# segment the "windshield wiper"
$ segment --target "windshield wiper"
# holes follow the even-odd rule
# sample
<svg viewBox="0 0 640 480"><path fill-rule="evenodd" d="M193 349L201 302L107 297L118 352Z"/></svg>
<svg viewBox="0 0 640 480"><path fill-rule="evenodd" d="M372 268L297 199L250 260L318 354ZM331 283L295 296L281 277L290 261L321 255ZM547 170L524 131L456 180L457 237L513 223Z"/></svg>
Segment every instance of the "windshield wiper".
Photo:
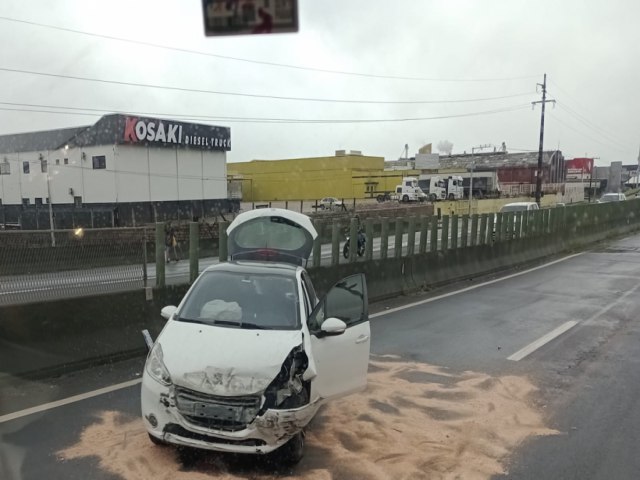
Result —
<svg viewBox="0 0 640 480"><path fill-rule="evenodd" d="M203 320L193 319L182 317L177 317L176 320L188 323L204 324L208 324L209 323Z"/></svg>
<svg viewBox="0 0 640 480"><path fill-rule="evenodd" d="M264 326L255 324L256 323L252 323L242 322L240 326L240 328L255 329L268 329Z"/></svg>

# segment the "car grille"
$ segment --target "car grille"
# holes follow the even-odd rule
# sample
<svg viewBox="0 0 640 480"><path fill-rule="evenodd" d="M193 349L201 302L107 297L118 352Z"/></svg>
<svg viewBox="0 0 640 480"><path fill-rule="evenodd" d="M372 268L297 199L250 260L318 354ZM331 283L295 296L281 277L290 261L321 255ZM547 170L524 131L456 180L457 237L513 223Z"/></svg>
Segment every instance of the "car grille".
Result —
<svg viewBox="0 0 640 480"><path fill-rule="evenodd" d="M175 392L176 406L179 412L186 420L195 425L208 428L232 431L242 430L255 419L259 411L260 401L260 396L236 396L232 397L209 395L178 387Z"/></svg>

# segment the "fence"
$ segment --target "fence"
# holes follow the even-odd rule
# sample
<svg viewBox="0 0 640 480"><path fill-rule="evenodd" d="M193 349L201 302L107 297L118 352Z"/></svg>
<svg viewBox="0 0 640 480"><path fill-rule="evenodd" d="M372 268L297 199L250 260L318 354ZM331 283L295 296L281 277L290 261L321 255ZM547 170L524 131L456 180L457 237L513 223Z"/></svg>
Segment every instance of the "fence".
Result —
<svg viewBox="0 0 640 480"><path fill-rule="evenodd" d="M158 223L154 228L55 231L55 247L51 241L50 233L41 231L32 232L12 231L0 232L0 306L158 286L189 283L208 265L227 260L226 239L227 221L209 227L193 222L179 230L182 262L165 265L165 223ZM616 231L617 227L636 225L640 220L640 200L623 202L568 206L528 212L515 212L491 214L414 215L408 210L395 216L381 217L381 213L361 214L358 220L347 214L315 218L314 223L319 234L308 264L311 268L331 267L349 264L359 265L369 261L383 261L423 255L446 255L475 247L496 248L501 245L510 245L513 250L511 261L518 263L518 252L533 248L538 244L553 245L556 251L599 236ZM360 227L364 230L367 240L364 255L358 256L357 249L351 249L345 254L346 237L355 238ZM203 251L210 256L201 261Z"/></svg>
<svg viewBox="0 0 640 480"><path fill-rule="evenodd" d="M145 228L125 229L96 229L84 230L79 228L75 230L43 231L0 231L0 305L6 305L38 302L48 300L143 288L147 281L147 269L145 258L149 241L154 240Z"/></svg>

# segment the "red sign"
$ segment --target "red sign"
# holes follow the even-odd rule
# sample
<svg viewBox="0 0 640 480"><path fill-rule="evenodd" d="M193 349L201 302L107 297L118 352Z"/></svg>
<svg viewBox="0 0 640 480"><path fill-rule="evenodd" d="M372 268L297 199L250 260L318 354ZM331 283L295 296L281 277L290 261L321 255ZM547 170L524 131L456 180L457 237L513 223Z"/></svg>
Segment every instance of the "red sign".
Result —
<svg viewBox="0 0 640 480"><path fill-rule="evenodd" d="M573 158L575 159L565 160L565 167L567 170L567 172L576 173L580 172L586 174L591 174L593 169L594 159L592 158Z"/></svg>

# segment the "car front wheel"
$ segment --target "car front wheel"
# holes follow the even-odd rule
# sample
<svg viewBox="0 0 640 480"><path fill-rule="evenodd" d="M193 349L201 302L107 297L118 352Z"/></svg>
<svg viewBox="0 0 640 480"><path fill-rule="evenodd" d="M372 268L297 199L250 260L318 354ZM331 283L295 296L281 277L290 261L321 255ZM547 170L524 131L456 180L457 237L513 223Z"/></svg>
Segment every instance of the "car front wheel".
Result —
<svg viewBox="0 0 640 480"><path fill-rule="evenodd" d="M288 466L293 466L299 463L302 459L304 455L305 440L303 431L299 432L280 448L277 451L278 456L281 464Z"/></svg>

